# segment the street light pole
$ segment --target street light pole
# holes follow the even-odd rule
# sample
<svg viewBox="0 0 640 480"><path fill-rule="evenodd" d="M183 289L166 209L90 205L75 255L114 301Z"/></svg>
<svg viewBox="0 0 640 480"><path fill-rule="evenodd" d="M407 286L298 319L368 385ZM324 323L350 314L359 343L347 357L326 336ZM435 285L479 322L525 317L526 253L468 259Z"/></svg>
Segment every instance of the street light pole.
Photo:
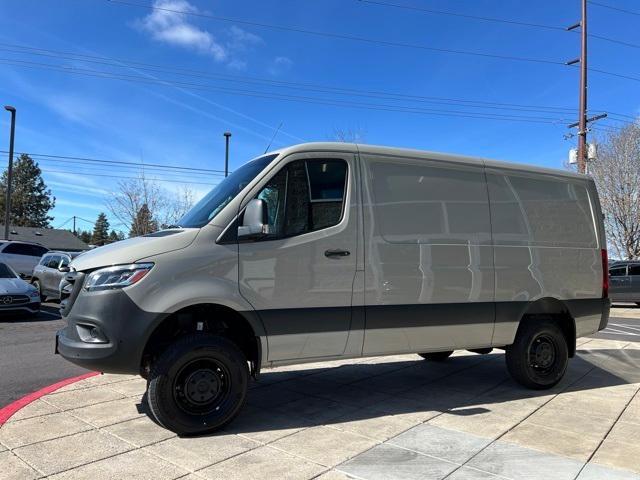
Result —
<svg viewBox="0 0 640 480"><path fill-rule="evenodd" d="M229 141L231 136L231 132L226 132L223 134L225 138L225 177L229 176L228 175L228 170L229 150Z"/></svg>
<svg viewBox="0 0 640 480"><path fill-rule="evenodd" d="M4 108L11 113L10 141L9 148L9 154L7 176L6 196L5 205L5 230L4 235L6 240L9 240L10 224L11 193L12 181L12 175L13 159L14 147L15 125L16 109L11 106L5 106Z"/></svg>

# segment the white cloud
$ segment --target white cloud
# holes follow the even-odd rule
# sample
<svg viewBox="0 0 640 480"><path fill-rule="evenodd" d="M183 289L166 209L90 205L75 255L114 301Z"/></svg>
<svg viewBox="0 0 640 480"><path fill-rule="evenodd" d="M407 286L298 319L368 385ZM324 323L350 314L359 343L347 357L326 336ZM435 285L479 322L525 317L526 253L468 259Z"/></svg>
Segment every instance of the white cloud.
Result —
<svg viewBox="0 0 640 480"><path fill-rule="evenodd" d="M185 0L155 0L154 5L155 9L140 21L140 26L156 40L185 48L189 48L199 52L212 55L217 61L224 61L227 57L227 52L224 46L215 39L211 33L198 27L190 22L187 14L176 12L199 13L198 9Z"/></svg>
<svg viewBox="0 0 640 480"><path fill-rule="evenodd" d="M290 70L293 65L293 61L289 58L284 56L276 56L272 62L268 70L270 74L276 76L286 72L286 71Z"/></svg>
<svg viewBox="0 0 640 480"><path fill-rule="evenodd" d="M215 36L209 31L200 27L193 23L191 14L202 13L199 9L186 0L155 0L153 5L156 9L137 22L137 26L142 30L150 34L153 39L167 44L192 50L202 54L211 55L217 62L225 62L231 69L242 70L246 68L246 62L237 58L238 55L246 52L254 47L264 44L263 38L256 35L234 25L227 29L221 31Z"/></svg>

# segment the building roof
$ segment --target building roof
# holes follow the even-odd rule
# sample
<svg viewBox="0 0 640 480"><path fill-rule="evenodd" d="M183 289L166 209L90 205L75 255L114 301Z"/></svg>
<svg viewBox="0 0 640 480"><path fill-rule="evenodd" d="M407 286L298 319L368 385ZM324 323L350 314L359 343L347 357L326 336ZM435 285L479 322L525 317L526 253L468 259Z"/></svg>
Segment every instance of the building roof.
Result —
<svg viewBox="0 0 640 480"><path fill-rule="evenodd" d="M11 226L10 231L9 239L19 241L35 243L39 244L51 250L70 251L75 251L88 250L89 246L67 230L46 228ZM0 237L3 238L4 234L4 224L0 224Z"/></svg>

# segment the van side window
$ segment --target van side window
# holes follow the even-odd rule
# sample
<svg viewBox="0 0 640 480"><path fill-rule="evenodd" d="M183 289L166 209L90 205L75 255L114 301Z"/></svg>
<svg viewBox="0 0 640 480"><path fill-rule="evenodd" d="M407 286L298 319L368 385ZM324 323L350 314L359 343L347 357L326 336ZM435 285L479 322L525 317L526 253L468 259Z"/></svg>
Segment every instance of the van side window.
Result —
<svg viewBox="0 0 640 480"><path fill-rule="evenodd" d="M338 224L342 216L347 173L347 163L342 160L326 159L328 160L300 160L289 163L272 178L256 197L265 201L267 205L267 213L270 233L265 239L285 238L324 229Z"/></svg>
<svg viewBox="0 0 640 480"><path fill-rule="evenodd" d="M640 276L640 265L629 265L628 268L628 275L633 276Z"/></svg>
<svg viewBox="0 0 640 480"><path fill-rule="evenodd" d="M614 276L625 276L626 274L626 268L624 265L623 267L619 267L613 268L609 270L609 275L613 277Z"/></svg>

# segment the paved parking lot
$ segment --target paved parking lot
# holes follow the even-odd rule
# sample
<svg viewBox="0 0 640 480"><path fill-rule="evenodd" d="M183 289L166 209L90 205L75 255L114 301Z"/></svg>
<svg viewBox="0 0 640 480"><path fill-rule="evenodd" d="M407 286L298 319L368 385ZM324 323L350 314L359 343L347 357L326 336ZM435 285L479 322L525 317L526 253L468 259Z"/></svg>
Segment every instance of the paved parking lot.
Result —
<svg viewBox="0 0 640 480"><path fill-rule="evenodd" d="M39 315L32 317L19 316L7 313L0 317L0 408L23 396L41 388L65 378L82 374L85 370L66 361L58 355L54 355L54 342L55 332L64 326L64 322L60 319L57 303L48 302L43 305Z"/></svg>
<svg viewBox="0 0 640 480"><path fill-rule="evenodd" d="M316 364L269 370L252 387L247 405L241 415L221 433L198 438L180 438L154 424L146 414L143 379L127 376L103 375L87 379L46 396L18 412L0 430L0 478L102 479L106 478L165 479L339 479L582 479L640 479L640 343L581 338L578 356L572 361L566 378L551 391L535 392L520 388L508 377L502 352L483 356L460 352L443 364L428 363L413 355Z"/></svg>

